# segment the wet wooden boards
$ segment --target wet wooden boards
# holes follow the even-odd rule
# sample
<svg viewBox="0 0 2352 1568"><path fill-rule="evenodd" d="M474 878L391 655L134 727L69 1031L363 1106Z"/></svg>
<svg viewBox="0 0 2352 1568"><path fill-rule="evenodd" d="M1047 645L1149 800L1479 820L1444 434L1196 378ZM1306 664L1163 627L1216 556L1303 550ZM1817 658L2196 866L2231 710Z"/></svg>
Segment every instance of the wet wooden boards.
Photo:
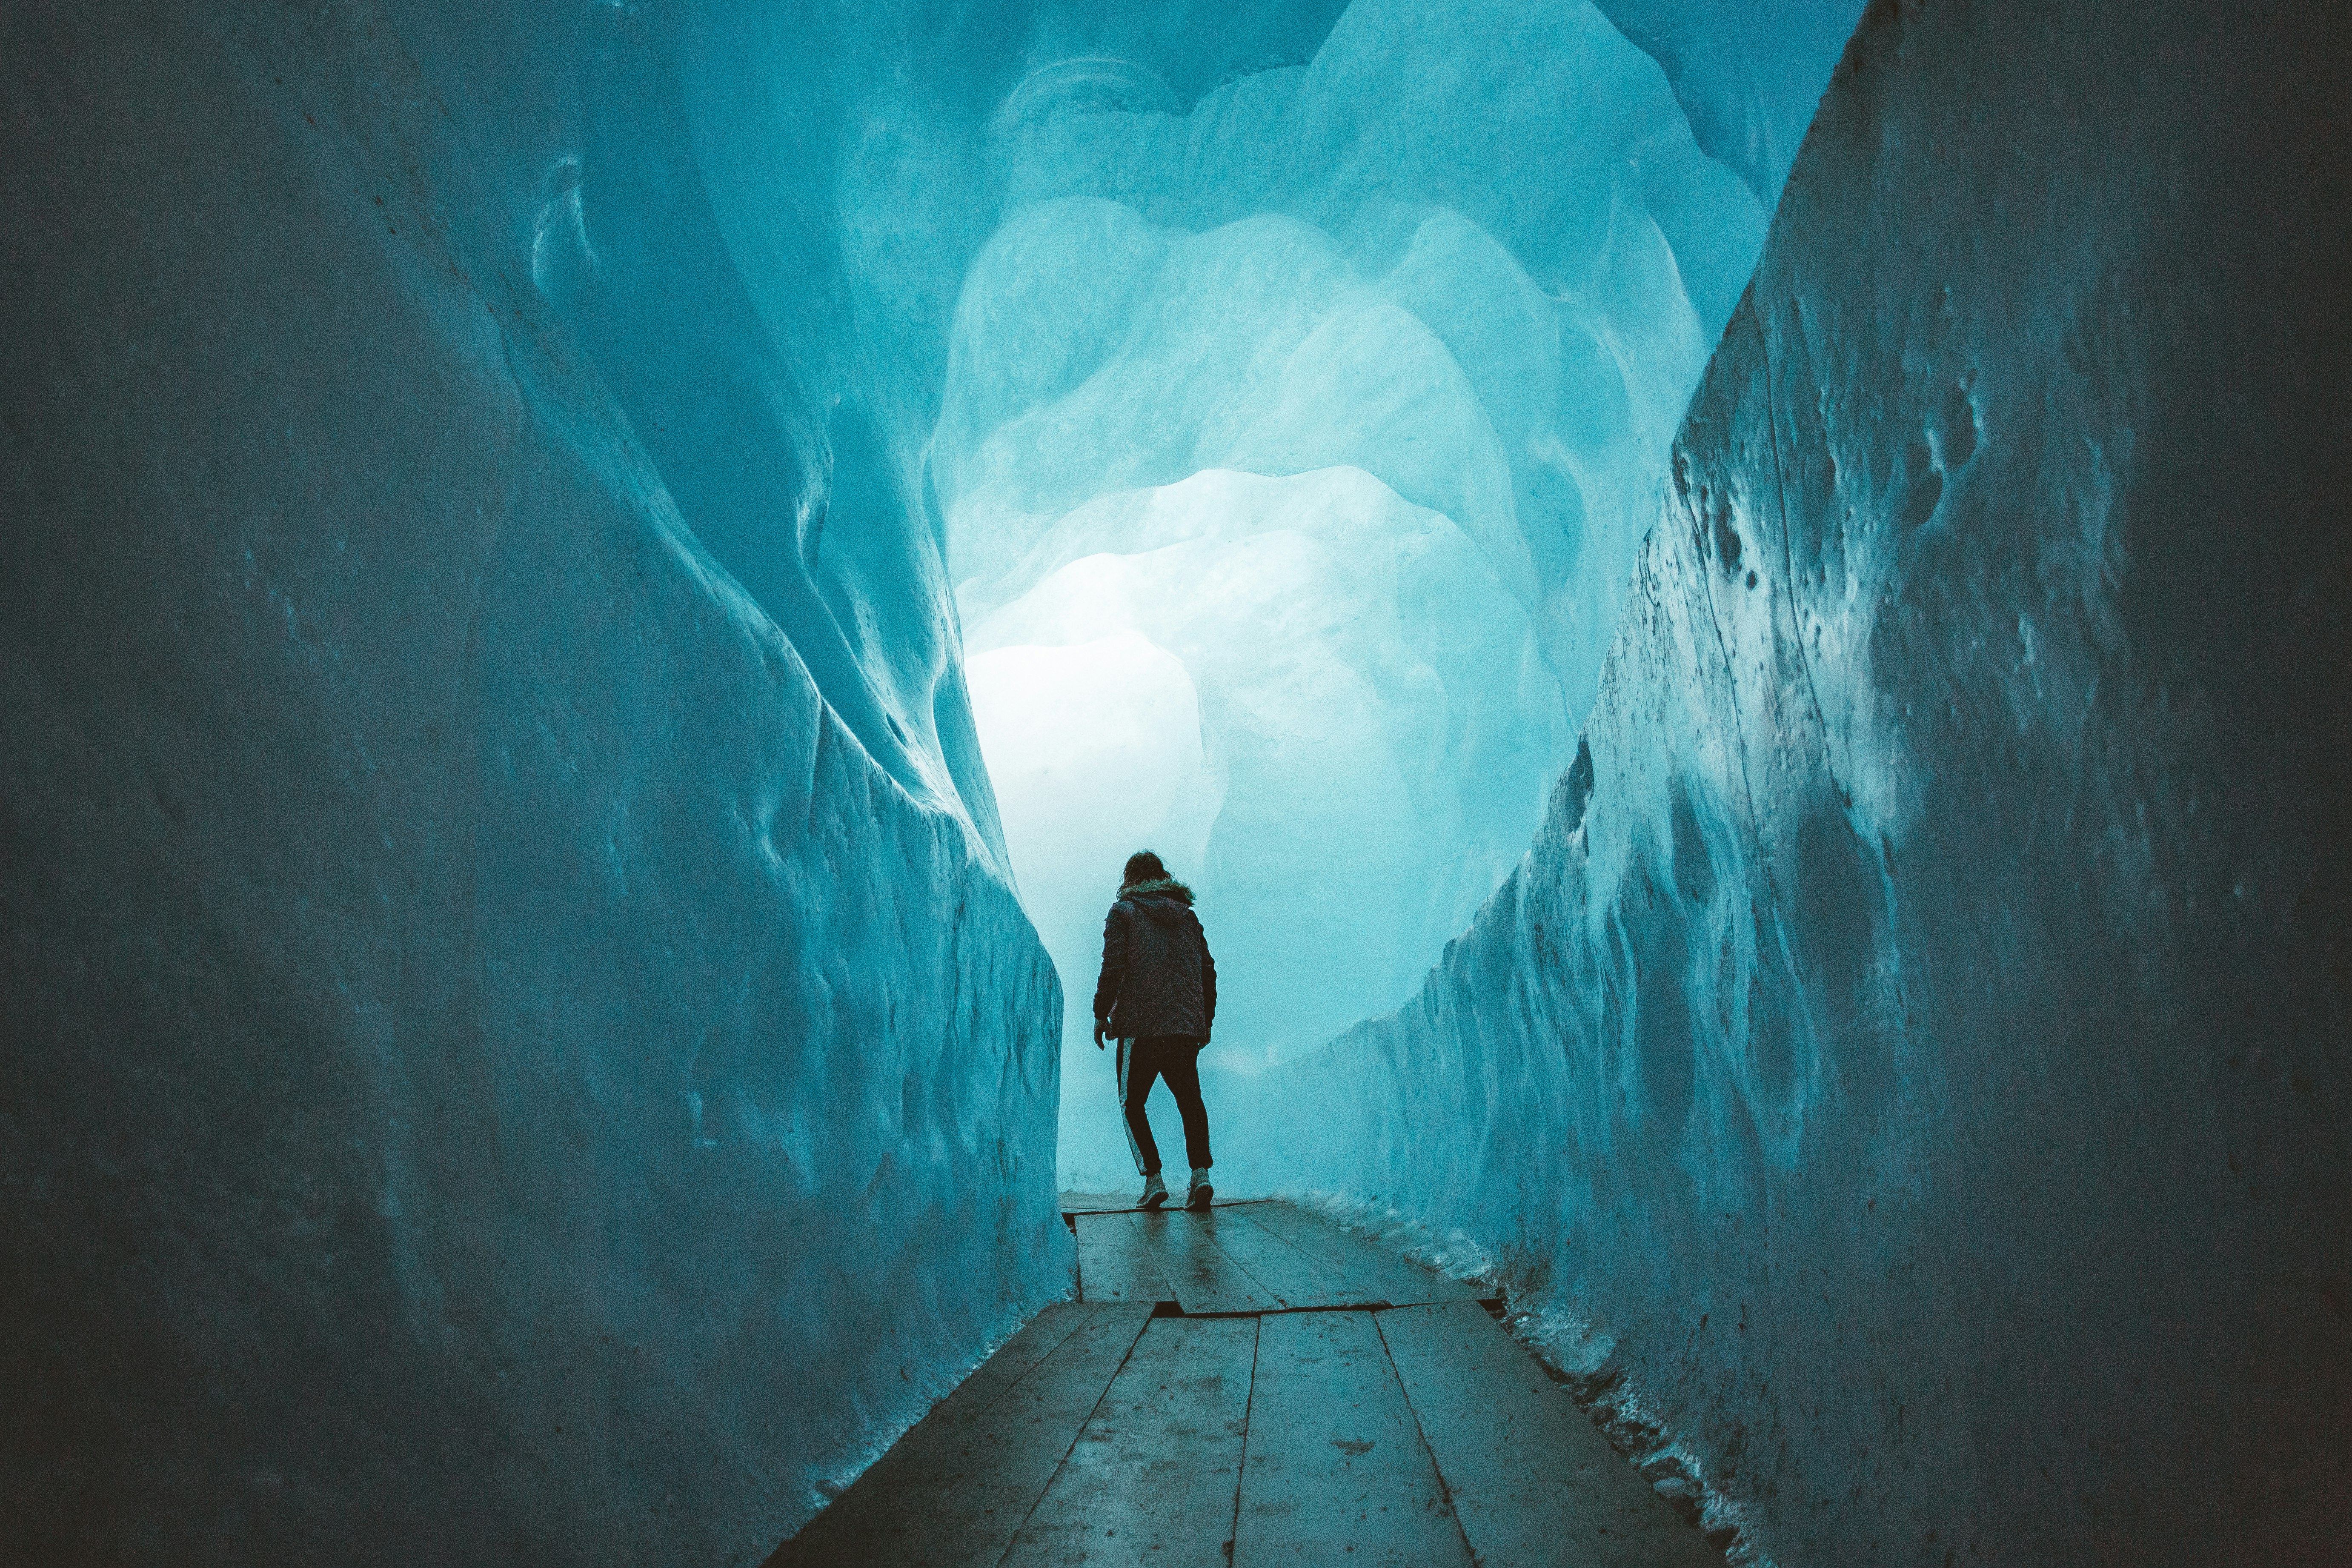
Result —
<svg viewBox="0 0 2352 1568"><path fill-rule="evenodd" d="M1483 1568L1720 1568L1722 1558L1615 1451L1528 1354L1480 1306L1454 1302L1379 1313L1378 1326L1468 1541Z"/></svg>
<svg viewBox="0 0 2352 1568"><path fill-rule="evenodd" d="M1383 1568L1469 1568L1472 1559L1370 1311L1294 1312L1263 1320L1234 1539L1234 1568L1341 1563Z"/></svg>
<svg viewBox="0 0 2352 1568"><path fill-rule="evenodd" d="M1282 1304L1216 1244L1215 1215L1181 1211L1139 1213L1127 1217L1150 1250L1186 1314L1251 1313L1277 1310Z"/></svg>
<svg viewBox="0 0 2352 1568"><path fill-rule="evenodd" d="M1179 1300L1153 1252L1127 1213L1078 1215L1074 1223L1079 1258L1079 1297L1085 1302L1173 1300Z"/></svg>
<svg viewBox="0 0 2352 1568"><path fill-rule="evenodd" d="M1318 1216L1276 1202L1249 1202L1197 1213L1074 1212L1082 1300L1046 1308L770 1561L770 1566L852 1563L887 1568L1261 1567L1294 1563L1470 1565L1485 1568L1720 1568L1721 1555L1650 1489L1465 1287Z"/></svg>
<svg viewBox="0 0 2352 1568"><path fill-rule="evenodd" d="M1354 1279L1361 1289L1374 1293L1374 1299L1394 1307L1446 1300L1476 1301L1479 1292L1474 1288L1424 1268L1391 1250L1283 1202L1251 1205L1247 1212L1253 1221L1332 1268Z"/></svg>
<svg viewBox="0 0 2352 1568"><path fill-rule="evenodd" d="M1233 1529L1234 1495L1242 1463L1260 1319L1236 1318L1160 1320L1138 1342L1004 1559L1005 1568L1056 1568L1062 1564L1122 1563L1222 1563Z"/></svg>
<svg viewBox="0 0 2352 1568"><path fill-rule="evenodd" d="M799 1568L856 1563L925 1568L993 1568L1064 1459L1150 1319L1149 1306L1065 1304L1049 1309L912 1429L845 1493L769 1560L769 1568ZM991 1373L1015 1345L1023 1347L1004 1370Z"/></svg>
<svg viewBox="0 0 2352 1568"><path fill-rule="evenodd" d="M1476 1290L1282 1203L1254 1202L1196 1212L1179 1209L1072 1215L1080 1258L1080 1297L1086 1300L1174 1300L1187 1316L1402 1305L1445 1300L1475 1300Z"/></svg>

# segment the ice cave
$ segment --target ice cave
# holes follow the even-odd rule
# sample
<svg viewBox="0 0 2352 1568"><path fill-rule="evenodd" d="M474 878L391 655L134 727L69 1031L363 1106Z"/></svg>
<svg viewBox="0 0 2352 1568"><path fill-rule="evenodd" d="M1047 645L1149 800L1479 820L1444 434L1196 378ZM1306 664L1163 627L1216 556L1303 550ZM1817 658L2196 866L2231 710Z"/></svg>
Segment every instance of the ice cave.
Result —
<svg viewBox="0 0 2352 1568"><path fill-rule="evenodd" d="M2343 1563L2352 1525L2352 11L2328 1L1867 0L4 0L0 346L0 1563L46 1565L1513 1563L1941 1568ZM1141 1181L1093 1019L1107 910L1139 847L1187 886L1214 958L1215 1022L1197 1062L1245 1309L1198 1298L1125 1194ZM1657 1517L1638 1550L1573 1504L1542 1428ZM1397 1392L1378 1442L1318 1426L1362 1344ZM983 1406L1060 1434L1026 1492L985 1469ZM1458 1330L1536 1415L1432 1371ZM1165 1292L1087 1291L1113 1230ZM1049 1420L1045 1371L1102 1363ZM961 1420L954 1475L907 1457Z"/></svg>

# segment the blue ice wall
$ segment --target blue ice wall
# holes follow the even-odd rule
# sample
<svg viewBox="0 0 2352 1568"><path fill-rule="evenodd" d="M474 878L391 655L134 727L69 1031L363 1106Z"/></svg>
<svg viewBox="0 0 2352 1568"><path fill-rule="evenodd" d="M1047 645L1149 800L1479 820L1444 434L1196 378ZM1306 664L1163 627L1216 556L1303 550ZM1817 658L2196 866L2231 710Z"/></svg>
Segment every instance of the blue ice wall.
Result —
<svg viewBox="0 0 2352 1568"><path fill-rule="evenodd" d="M1069 1258L1051 1195L1060 994L1006 879L957 677L935 532L882 462L890 427L837 392L805 345L770 335L697 169L675 17L656 10L403 5L78 6L33 3L0 10L0 1559L12 1563L755 1563L1037 1303L1067 1289Z"/></svg>
<svg viewBox="0 0 2352 1568"><path fill-rule="evenodd" d="M1733 169L1768 205L1775 203L1824 87L1860 13L1853 0L1595 0L1599 9L1633 43L1658 61L1682 105L1699 149Z"/></svg>
<svg viewBox="0 0 2352 1568"><path fill-rule="evenodd" d="M1255 1114L1220 1131L1230 1173L1396 1208L1487 1250L1563 1361L1652 1444L1678 1446L1748 1559L1813 1564L2308 1563L2340 1560L2352 1503L2352 547L2341 524L2352 482L2347 16L2333 5L2274 4L2246 12L2051 4L1873 6L1789 181L1759 270L1693 404L1584 739L1528 858L1409 1004L1269 1076Z"/></svg>
<svg viewBox="0 0 2352 1568"><path fill-rule="evenodd" d="M1762 91L1811 100L1856 1L1783 5L1765 50L1758 18L1709 12L1622 27L1586 4L1154 5L793 6L707 0L612 13L602 36L617 127L555 172L540 248L542 286L633 367L618 389L654 442L709 442L690 405L725 376L800 388L811 428L783 421L740 462L698 461L711 486L775 497L721 515L793 517L755 591L810 605L795 555L821 561L811 646L840 652L818 677L880 756L933 737L952 782L976 770L969 686L1024 902L1072 985L1064 1178L1087 1186L1129 1179L1105 1060L1086 1046L1085 998L1117 865L1149 841L1198 885L1216 939L1263 956L1234 975L1217 1059L1247 1072L1402 997L1521 852L1591 692L1675 422L1753 261L1777 174L1707 156L1690 126L1756 122ZM962 673L927 639L893 672L860 639L905 596L932 626L942 553L974 661ZM669 202L650 251L604 235L609 203ZM796 474L835 464L824 507L797 507ZM925 516L937 554L864 520ZM697 523L722 561L742 555L740 534Z"/></svg>
<svg viewBox="0 0 2352 1568"><path fill-rule="evenodd" d="M955 281L942 403L926 456L971 658L968 680L1024 900L1071 986L1062 1153L1064 1180L1090 1189L1134 1180L1106 1058L1089 1047L1085 993L1119 864L1146 843L1194 887L1213 942L1232 952L1207 1068L1215 1100L1247 1095L1250 1075L1403 999L1522 853L1591 700L1677 421L1760 246L1767 210L1736 172L1700 150L1668 76L1591 5L1356 0L1304 62L1235 75L1189 101L1146 60L1095 53L1036 62L968 132L943 130L936 96L896 91L869 100L866 151L839 185L862 276L904 302L929 238L987 213L987 242Z"/></svg>

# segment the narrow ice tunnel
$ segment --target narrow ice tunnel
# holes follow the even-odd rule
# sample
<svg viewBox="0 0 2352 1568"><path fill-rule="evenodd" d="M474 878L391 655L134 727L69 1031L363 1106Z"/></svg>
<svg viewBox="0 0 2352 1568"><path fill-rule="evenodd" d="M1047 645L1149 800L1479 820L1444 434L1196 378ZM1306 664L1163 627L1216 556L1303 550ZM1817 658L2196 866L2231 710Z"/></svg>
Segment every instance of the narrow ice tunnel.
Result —
<svg viewBox="0 0 2352 1568"><path fill-rule="evenodd" d="M1221 978L1205 1077L1222 1191L1310 1200L1482 1283L1606 1435L1739 1563L2323 1563L2352 1535L2352 531L2349 24L2338 5L1955 0L998 0L985 6L709 0L0 7L0 1563L761 1563L1073 1279L1056 1194L1136 1182L1088 1016L1104 913L1128 851L1151 846L1196 892Z"/></svg>
<svg viewBox="0 0 2352 1568"><path fill-rule="evenodd" d="M1402 1002L1523 853L1586 709L1676 421L1762 238L1764 208L1731 168L1699 151L1664 71L1591 6L1453 6L1356 0L1304 61L1235 74L1185 104L1149 65L1096 55L1036 66L990 111L977 151L994 226L957 284L938 425L928 445L982 740L1024 903L1064 975L1068 1041L1085 1045L1105 907L1129 850L1153 846L1196 893L1225 965L1217 1038L1202 1060L1213 1103L1239 1109L1261 1071ZM1059 1163L1064 1185L1095 1192L1133 1181L1108 1056L1065 1052ZM856 212L897 211L909 201L905 159L866 171ZM1281 1183L1280 1152L1239 1149L1227 1169L1245 1182ZM1828 54L1790 68L1825 77Z"/></svg>

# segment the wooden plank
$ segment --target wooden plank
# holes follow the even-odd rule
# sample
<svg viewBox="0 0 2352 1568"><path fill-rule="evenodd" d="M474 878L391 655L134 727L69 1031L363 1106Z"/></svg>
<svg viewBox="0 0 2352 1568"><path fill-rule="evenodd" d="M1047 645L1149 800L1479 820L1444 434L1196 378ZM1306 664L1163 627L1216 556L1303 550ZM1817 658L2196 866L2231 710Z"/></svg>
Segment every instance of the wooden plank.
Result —
<svg viewBox="0 0 2352 1568"><path fill-rule="evenodd" d="M1060 1210L1066 1215L1097 1213L1124 1213L1139 1211L1138 1194L1096 1194L1065 1192L1060 1194ZM1213 1200L1213 1206L1220 1208L1265 1200L1259 1199L1220 1199ZM1171 1206L1181 1206L1184 1188L1181 1182L1169 1199Z"/></svg>
<svg viewBox="0 0 2352 1568"><path fill-rule="evenodd" d="M1473 1563L1370 1311L1286 1314L1262 1319L1234 1539L1234 1568L1302 1563L1391 1564L1402 1568Z"/></svg>
<svg viewBox="0 0 2352 1568"><path fill-rule="evenodd" d="M881 1457L853 1485L852 1491L889 1486L898 1476L911 1474L984 1414L985 1410L1089 1321L1089 1314L1072 1303L1050 1304L974 1371Z"/></svg>
<svg viewBox="0 0 2352 1568"><path fill-rule="evenodd" d="M1088 1315L1074 1303L1050 1303L961 1383L910 1433L927 1424L943 1426L973 1420L1088 1321ZM903 1440L889 1452L895 1453L905 1445Z"/></svg>
<svg viewBox="0 0 2352 1568"><path fill-rule="evenodd" d="M1439 1301L1479 1300L1477 1289L1433 1271L1392 1250L1286 1203L1274 1202L1251 1206L1249 1212L1255 1222L1378 1294L1377 1299L1395 1306Z"/></svg>
<svg viewBox="0 0 2352 1568"><path fill-rule="evenodd" d="M1060 1209L1066 1215L1097 1213L1123 1213L1137 1207L1135 1195L1129 1194L1065 1192L1060 1194Z"/></svg>
<svg viewBox="0 0 2352 1568"><path fill-rule="evenodd" d="M1142 1304L1069 1305L1061 1310L1076 1318L1075 1328L1037 1362L992 1391L985 1384L970 1400L943 1402L850 1488L769 1559L769 1568L875 1562L911 1568L992 1568L1045 1489L1148 1321L1151 1309Z"/></svg>
<svg viewBox="0 0 2352 1568"><path fill-rule="evenodd" d="M1383 1293L1300 1249L1256 1223L1251 1216L1255 1205L1192 1216L1197 1223L1202 1223L1215 1246L1263 1288L1289 1309L1370 1306L1386 1301Z"/></svg>
<svg viewBox="0 0 2352 1568"><path fill-rule="evenodd" d="M1723 1558L1607 1442L1573 1402L1482 1308L1453 1302L1383 1312L1377 1321L1423 1436L1445 1482L1465 1534L1483 1568L1721 1568Z"/></svg>
<svg viewBox="0 0 2352 1568"><path fill-rule="evenodd" d="M1232 1537L1259 1319L1156 1319L1143 1333L1004 1560L1007 1568L1051 1568L1055 1565L1151 1563L1223 1568Z"/></svg>
<svg viewBox="0 0 2352 1568"><path fill-rule="evenodd" d="M1178 1300L1152 1251L1125 1214L1076 1216L1075 1226L1079 1259L1079 1297L1085 1302L1126 1301L1153 1302Z"/></svg>
<svg viewBox="0 0 2352 1568"><path fill-rule="evenodd" d="M1209 1217L1180 1210L1171 1213L1139 1213L1127 1217L1151 1250L1186 1314L1254 1312L1277 1310L1281 1303L1214 1245L1209 1230Z"/></svg>

